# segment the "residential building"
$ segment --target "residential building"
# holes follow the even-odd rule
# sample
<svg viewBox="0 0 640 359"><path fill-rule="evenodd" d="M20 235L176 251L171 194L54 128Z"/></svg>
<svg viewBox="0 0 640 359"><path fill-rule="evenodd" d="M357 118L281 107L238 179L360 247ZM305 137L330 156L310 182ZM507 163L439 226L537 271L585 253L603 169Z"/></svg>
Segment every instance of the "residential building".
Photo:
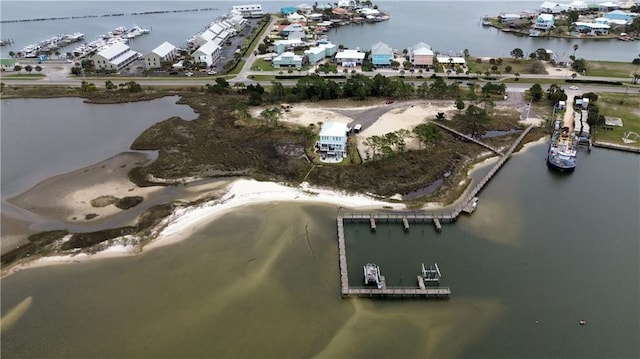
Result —
<svg viewBox="0 0 640 359"><path fill-rule="evenodd" d="M337 7L342 8L355 8L356 4L357 3L353 0L339 0L337 3Z"/></svg>
<svg viewBox="0 0 640 359"><path fill-rule="evenodd" d="M91 58L93 61L96 69L101 69L114 70L118 71L124 68L136 60L140 57L139 53L130 49L125 43L118 42L100 51Z"/></svg>
<svg viewBox="0 0 640 359"><path fill-rule="evenodd" d="M588 8L587 4L585 2L578 0L573 0L569 5L571 10L580 11L578 12L586 11Z"/></svg>
<svg viewBox="0 0 640 359"><path fill-rule="evenodd" d="M358 50L354 50L346 49L335 54L335 61L340 64L344 67L355 67L361 65L364 61L366 54Z"/></svg>
<svg viewBox="0 0 640 359"><path fill-rule="evenodd" d="M170 43L166 41L154 49L148 54L145 57L144 61L147 69L160 68L163 62L169 61L173 61L176 57L178 53L178 49Z"/></svg>
<svg viewBox="0 0 640 359"><path fill-rule="evenodd" d="M217 33L212 32L209 28L199 35L195 37L191 44L192 48L197 48L212 40L217 37Z"/></svg>
<svg viewBox="0 0 640 359"><path fill-rule="evenodd" d="M544 13L546 14L541 14L537 17L536 22L534 26L535 29L548 31L549 30L554 26L554 17L552 14L548 14Z"/></svg>
<svg viewBox="0 0 640 359"><path fill-rule="evenodd" d="M629 13L626 12L621 10L615 10L605 14L604 17L608 19L624 21L625 23L630 24L635 16L637 16L637 14Z"/></svg>
<svg viewBox="0 0 640 359"><path fill-rule="evenodd" d="M231 12L242 16L246 18L254 18L261 17L265 14L260 4L254 4L250 5L237 5L232 7Z"/></svg>
<svg viewBox="0 0 640 359"><path fill-rule="evenodd" d="M288 7L282 7L280 10L281 14L287 16L291 14L296 13L297 11L296 7L290 6L286 6Z"/></svg>
<svg viewBox="0 0 640 359"><path fill-rule="evenodd" d="M330 43L319 43L318 46L324 48L325 57L332 57L336 54L338 50L338 46L334 44Z"/></svg>
<svg viewBox="0 0 640 359"><path fill-rule="evenodd" d="M379 42L372 45L371 50L371 62L375 67L382 66L389 66L393 60L394 56L393 49L389 45Z"/></svg>
<svg viewBox="0 0 640 359"><path fill-rule="evenodd" d="M578 32L587 34L592 35L601 35L608 34L610 27L609 25L600 23L575 22L574 24Z"/></svg>
<svg viewBox="0 0 640 359"><path fill-rule="evenodd" d="M304 51L304 53L307 57L309 64L314 65L323 60L324 60L325 56L325 48L321 47L312 47L307 50Z"/></svg>
<svg viewBox="0 0 640 359"><path fill-rule="evenodd" d="M617 2L607 1L609 2L605 2L598 4L600 12L601 11L610 11L619 9L619 5Z"/></svg>
<svg viewBox="0 0 640 359"><path fill-rule="evenodd" d="M566 11L570 8L570 5L561 4L556 2L544 1L540 6L540 10L542 13L555 14L560 13Z"/></svg>
<svg viewBox="0 0 640 359"><path fill-rule="evenodd" d="M287 16L287 20L292 23L295 22L301 22L306 23L307 21L306 17L302 15L297 13L294 13Z"/></svg>
<svg viewBox="0 0 640 359"><path fill-rule="evenodd" d="M297 47L301 47L305 45L304 41L303 41L299 39L290 39L292 40L286 39L288 40L278 40L273 43L274 52L278 55L279 55L287 51L295 49Z"/></svg>
<svg viewBox="0 0 640 359"><path fill-rule="evenodd" d="M430 45L423 42L419 42L411 48L409 50L409 61L414 65L412 66L427 68L433 68L434 64L434 53L431 49Z"/></svg>
<svg viewBox="0 0 640 359"><path fill-rule="evenodd" d="M274 68L292 67L297 68L301 68L304 62L304 58L292 52L284 52L272 59L272 64Z"/></svg>
<svg viewBox="0 0 640 359"><path fill-rule="evenodd" d="M234 29L238 33L242 32L242 30L248 26L248 21L241 16L239 15L230 15L228 19L227 20L232 24Z"/></svg>
<svg viewBox="0 0 640 359"><path fill-rule="evenodd" d="M293 23L283 28L281 31L282 32L284 36L288 36L290 32L304 32L304 27L302 24L298 23Z"/></svg>
<svg viewBox="0 0 640 359"><path fill-rule="evenodd" d="M221 44L220 39L216 38L216 39L206 43L198 48L192 55L195 62L201 63L199 62L205 63L207 67L209 67L216 63L220 56L221 50Z"/></svg>
<svg viewBox="0 0 640 359"><path fill-rule="evenodd" d="M307 14L311 13L313 10L313 6L305 3L304 3L297 6L296 9L302 13Z"/></svg>
<svg viewBox="0 0 640 359"><path fill-rule="evenodd" d="M317 144L320 154L323 159L330 158L341 159L346 157L347 153L347 124L335 122L324 122L319 135L319 140Z"/></svg>

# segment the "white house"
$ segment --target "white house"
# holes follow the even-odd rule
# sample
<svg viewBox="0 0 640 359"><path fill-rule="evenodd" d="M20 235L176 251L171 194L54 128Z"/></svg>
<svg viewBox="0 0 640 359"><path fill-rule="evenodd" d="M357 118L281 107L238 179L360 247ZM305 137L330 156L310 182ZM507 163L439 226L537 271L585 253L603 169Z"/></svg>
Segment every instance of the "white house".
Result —
<svg viewBox="0 0 640 359"><path fill-rule="evenodd" d="M118 42L100 51L91 58L93 61L96 69L106 69L119 71L129 65L140 57L139 53L130 49L125 43Z"/></svg>
<svg viewBox="0 0 640 359"><path fill-rule="evenodd" d="M544 1L540 6L540 11L544 13L551 13L553 14L560 13L569 9L570 5L561 4L556 2Z"/></svg>
<svg viewBox="0 0 640 359"><path fill-rule="evenodd" d="M554 16L551 14L540 14L538 17L534 26L535 29L544 30L550 30L554 25Z"/></svg>
<svg viewBox="0 0 640 359"><path fill-rule="evenodd" d="M238 14L246 18L252 18L261 17L265 14L260 4L253 4L251 5L238 5L232 7L231 12L235 14Z"/></svg>
<svg viewBox="0 0 640 359"><path fill-rule="evenodd" d="M464 66L466 63L464 57L454 56L438 55L437 58L438 63L445 65L449 64L456 65Z"/></svg>
<svg viewBox="0 0 640 359"><path fill-rule="evenodd" d="M353 50L347 49L336 53L335 58L336 62L340 63L344 67L354 67L362 64L366 55L365 53L358 50Z"/></svg>
<svg viewBox="0 0 640 359"><path fill-rule="evenodd" d="M347 123L329 122L324 122L319 135L319 140L317 144L322 159L330 159L341 160L347 156Z"/></svg>
<svg viewBox="0 0 640 359"><path fill-rule="evenodd" d="M192 55L194 59L194 62L204 62L208 68L211 66L219 59L221 50L220 39L217 38L212 41L208 42L197 49Z"/></svg>
<svg viewBox="0 0 640 359"><path fill-rule="evenodd" d="M232 23L234 28L238 33L242 31L248 25L248 21L241 16L239 15L235 15L231 14L227 20L231 23Z"/></svg>
<svg viewBox="0 0 640 359"><path fill-rule="evenodd" d="M274 68L292 67L297 68L301 68L303 64L304 59L303 57L292 52L284 52L272 59L272 64Z"/></svg>
<svg viewBox="0 0 640 359"><path fill-rule="evenodd" d="M297 13L294 13L287 16L287 20L292 23L295 22L302 22L306 23L307 21L306 17L302 15Z"/></svg>
<svg viewBox="0 0 640 359"><path fill-rule="evenodd" d="M154 49L148 54L145 57L144 61L147 69L156 68L160 68L162 63L166 61L173 61L176 57L178 53L178 49L170 43L166 41Z"/></svg>

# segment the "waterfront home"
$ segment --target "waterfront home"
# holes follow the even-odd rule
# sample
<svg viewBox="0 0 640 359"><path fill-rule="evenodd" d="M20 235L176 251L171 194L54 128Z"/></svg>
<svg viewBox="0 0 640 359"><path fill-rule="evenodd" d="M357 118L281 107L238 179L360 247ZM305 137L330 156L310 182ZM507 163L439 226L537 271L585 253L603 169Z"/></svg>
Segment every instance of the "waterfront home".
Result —
<svg viewBox="0 0 640 359"><path fill-rule="evenodd" d="M91 59L93 62L96 69L103 69L119 71L138 59L141 55L139 53L130 49L125 43L118 42L96 53Z"/></svg>
<svg viewBox="0 0 640 359"><path fill-rule="evenodd" d="M304 27L302 24L298 23L292 23L292 24L285 26L281 31L284 36L288 36L290 32L304 32Z"/></svg>
<svg viewBox="0 0 640 359"><path fill-rule="evenodd" d="M298 38L296 39L277 40L273 44L273 51L278 55L279 55L287 51L295 49L295 48L305 46L305 42Z"/></svg>
<svg viewBox="0 0 640 359"><path fill-rule="evenodd" d="M552 14L548 14L544 13L545 14L540 14L537 18L535 23L534 26L535 29L548 31L549 30L554 26L554 17Z"/></svg>
<svg viewBox="0 0 640 359"><path fill-rule="evenodd" d="M174 60L178 54L178 50L175 46L170 43L165 41L145 56L144 61L147 69L160 68L163 62L170 61Z"/></svg>
<svg viewBox="0 0 640 359"><path fill-rule="evenodd" d="M304 14L308 14L312 12L313 10L313 6L305 3L296 6L296 9L300 12Z"/></svg>
<svg viewBox="0 0 640 359"><path fill-rule="evenodd" d="M498 17L499 21L503 24L509 27L518 27L522 26L529 25L529 19L519 14L515 14L511 13L512 14L500 14Z"/></svg>
<svg viewBox="0 0 640 359"><path fill-rule="evenodd" d="M341 8L352 9L356 7L356 2L353 0L339 0L337 3L337 7Z"/></svg>
<svg viewBox="0 0 640 359"><path fill-rule="evenodd" d="M191 47L193 48L197 48L212 40L217 37L218 34L213 32L208 29L202 33L194 38L191 43Z"/></svg>
<svg viewBox="0 0 640 359"><path fill-rule="evenodd" d="M555 2L546 1L541 4L539 8L542 13L555 14L563 12L568 10L570 6L568 5L562 4Z"/></svg>
<svg viewBox="0 0 640 359"><path fill-rule="evenodd" d="M425 68L433 68L434 64L434 53L429 45L423 42L419 42L411 48L408 49L409 56L409 60L413 66Z"/></svg>
<svg viewBox="0 0 640 359"><path fill-rule="evenodd" d="M290 6L286 6L288 7L282 7L280 10L281 14L287 16L291 14L296 13L297 11L296 7Z"/></svg>
<svg viewBox="0 0 640 359"><path fill-rule="evenodd" d="M238 14L246 18L254 18L261 17L265 14L260 4L253 4L249 5L240 5L232 6L231 13Z"/></svg>
<svg viewBox="0 0 640 359"><path fill-rule="evenodd" d="M233 27L238 33L248 26L248 21L241 16L239 15L235 15L231 14L228 18L227 21L229 21L233 26Z"/></svg>
<svg viewBox="0 0 640 359"><path fill-rule="evenodd" d="M335 61L340 64L344 67L355 67L361 65L364 61L366 54L358 50L345 49L345 50L336 53L335 57Z"/></svg>
<svg viewBox="0 0 640 359"><path fill-rule="evenodd" d="M609 33L610 26L606 24L598 23L574 22L577 31L584 34L594 35L605 35Z"/></svg>
<svg viewBox="0 0 640 359"><path fill-rule="evenodd" d="M594 20L595 23L600 24L608 25L612 27L617 27L615 26L621 27L625 27L627 24L627 22L623 20L610 19L605 17L600 17L595 19Z"/></svg>
<svg viewBox="0 0 640 359"><path fill-rule="evenodd" d="M325 49L324 50L325 57L332 57L336 54L338 50L338 46L335 44L328 42L324 43L319 43L317 46Z"/></svg>
<svg viewBox="0 0 640 359"><path fill-rule="evenodd" d="M371 50L371 61L373 65L377 67L380 66L389 66L393 60L394 56L393 49L389 45L379 42L372 45Z"/></svg>
<svg viewBox="0 0 640 359"><path fill-rule="evenodd" d="M633 18L638 15L633 13L628 13L624 11L620 10L615 10L604 14L606 15L602 16L608 19L623 22L626 24L630 24L633 20Z"/></svg>
<svg viewBox="0 0 640 359"><path fill-rule="evenodd" d="M307 50L304 51L304 53L307 57L309 64L314 65L323 60L324 60L325 56L325 48L321 47L317 46L319 47L312 47Z"/></svg>
<svg viewBox="0 0 640 359"><path fill-rule="evenodd" d="M335 122L324 122L319 135L319 140L316 144L321 155L322 159L342 160L346 156L347 140L347 124Z"/></svg>
<svg viewBox="0 0 640 359"><path fill-rule="evenodd" d="M569 4L570 8L570 10L581 12L588 10L588 7L586 3L582 1L578 0L574 0Z"/></svg>
<svg viewBox="0 0 640 359"><path fill-rule="evenodd" d="M201 63L205 63L207 67L209 67L216 63L220 57L221 51L221 39L218 38L206 43L198 48L192 55L194 59L194 62Z"/></svg>
<svg viewBox="0 0 640 359"><path fill-rule="evenodd" d="M292 52L284 52L272 59L272 64L274 68L281 68L286 67L301 68L303 64L304 60L303 56L299 56Z"/></svg>
<svg viewBox="0 0 640 359"><path fill-rule="evenodd" d="M297 22L299 22L306 23L307 21L306 17L298 13L294 13L287 16L287 20L292 23Z"/></svg>
<svg viewBox="0 0 640 359"><path fill-rule="evenodd" d="M598 4L600 12L601 11L610 11L619 9L619 5L617 2L613 2L610 1L606 2L605 2Z"/></svg>
<svg viewBox="0 0 640 359"><path fill-rule="evenodd" d="M217 38L221 39L223 43L233 36L233 32L232 32L228 30L224 30L218 34Z"/></svg>

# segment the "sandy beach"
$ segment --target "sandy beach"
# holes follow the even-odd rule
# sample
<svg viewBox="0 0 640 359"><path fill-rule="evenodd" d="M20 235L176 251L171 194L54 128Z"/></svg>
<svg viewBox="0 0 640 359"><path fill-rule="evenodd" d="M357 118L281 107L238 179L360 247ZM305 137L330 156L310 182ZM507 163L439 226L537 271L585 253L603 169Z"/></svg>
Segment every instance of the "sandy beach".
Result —
<svg viewBox="0 0 640 359"><path fill-rule="evenodd" d="M140 196L146 199L164 187L159 186L147 187L139 187L130 181L127 174L133 167L146 164L149 160L145 154L139 153L126 152L84 168L68 173L49 178L23 193L8 200L12 204L30 211L42 217L48 219L77 224L94 222L124 211L113 204L98 206L92 205L92 201L104 196L111 196L117 198L122 198L132 196Z"/></svg>

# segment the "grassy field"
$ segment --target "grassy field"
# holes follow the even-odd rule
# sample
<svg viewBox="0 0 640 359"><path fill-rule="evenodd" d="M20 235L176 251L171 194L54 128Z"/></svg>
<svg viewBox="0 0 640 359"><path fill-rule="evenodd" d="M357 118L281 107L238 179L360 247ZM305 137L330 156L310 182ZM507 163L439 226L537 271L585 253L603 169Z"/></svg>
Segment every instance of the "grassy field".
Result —
<svg viewBox="0 0 640 359"><path fill-rule="evenodd" d="M508 73L515 74L513 73L527 74L531 73L531 60L516 60L512 58L503 58L502 64L498 66L498 70L502 75L507 73L505 70L506 66L511 66L512 70ZM492 72L491 67L494 66L484 59L480 64L476 62L478 58L472 57L467 61L467 63L471 73L477 73L477 71L484 73L487 71Z"/></svg>
<svg viewBox="0 0 640 359"><path fill-rule="evenodd" d="M263 59L259 58L260 59L256 59L254 63L252 64L251 69L253 71L274 71L275 69L272 65L272 63Z"/></svg>
<svg viewBox="0 0 640 359"><path fill-rule="evenodd" d="M45 74L30 74L16 73L18 74L5 75L3 74L0 78L11 79L41 79L45 78Z"/></svg>
<svg viewBox="0 0 640 359"><path fill-rule="evenodd" d="M600 94L596 103L600 109L600 113L609 117L618 117L622 119L623 123L623 127L618 127L614 126L612 130L598 129L595 135L596 140L605 142L609 142L619 144L624 144L621 138L624 136L625 132L630 131L640 134L640 95L616 94ZM633 144L626 144L636 147L640 147L640 141Z"/></svg>
<svg viewBox="0 0 640 359"><path fill-rule="evenodd" d="M629 63L620 62L602 61L588 61L587 66L587 75L589 76L612 77L629 78L633 77L633 74L637 72L640 73L640 66Z"/></svg>

